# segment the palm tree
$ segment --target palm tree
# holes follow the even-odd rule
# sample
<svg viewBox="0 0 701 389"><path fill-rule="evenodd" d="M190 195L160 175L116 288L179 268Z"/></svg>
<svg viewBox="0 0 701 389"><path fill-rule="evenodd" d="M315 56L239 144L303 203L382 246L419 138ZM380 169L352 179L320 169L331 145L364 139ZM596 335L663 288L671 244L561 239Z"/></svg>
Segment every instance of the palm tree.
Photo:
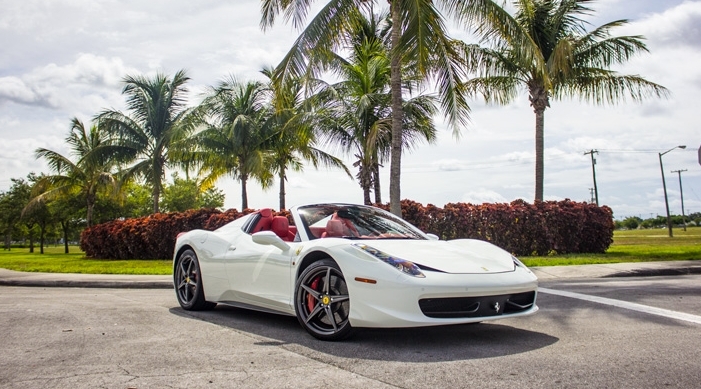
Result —
<svg viewBox="0 0 701 389"><path fill-rule="evenodd" d="M363 192L364 204L371 204L370 192L374 190L376 203L381 203L379 175L379 166L389 155L392 142L392 125L390 86L390 59L384 41L382 20L386 17L372 14L369 18L358 19L357 29L344 39L352 45L347 49L352 52L348 60L337 54L331 54L329 66L342 81L335 84L325 86L318 95L330 100L337 117L336 125L328 127L324 133L328 142L338 145L344 152L353 154L357 159L353 165L359 169L357 177ZM408 99L403 103L402 148L407 149L414 146L423 139L433 143L436 136L432 116L436 113L435 98L423 95ZM404 89L411 89L417 85L419 80L405 77ZM412 75L409 71L405 70L405 74Z"/></svg>
<svg viewBox="0 0 701 389"><path fill-rule="evenodd" d="M270 164L264 145L271 135L266 124L270 116L270 109L266 106L267 88L263 82L240 82L232 76L210 89L208 96L204 99L199 108L205 117L205 128L194 136L199 148L194 157L201 163L201 170L206 176L201 184L205 188L211 186L222 176L229 175L241 182L242 209L248 208L247 183L250 178L257 179L265 189L271 184L272 174L267 168Z"/></svg>
<svg viewBox="0 0 701 389"><path fill-rule="evenodd" d="M321 116L318 111L314 109L312 99L304 99L304 87L301 81L297 79L289 79L279 83L273 82L274 76L274 69L265 69L261 72L270 79L268 86L271 97L270 105L272 114L268 122L270 137L264 146L268 151L273 162L273 172L277 173L279 180L279 210L286 209L286 201L285 183L287 179L287 170L302 171L304 161L310 162L316 169L321 164L327 167L336 167L342 169L351 177L349 170L340 159L319 149L316 145L316 134L323 125L318 120Z"/></svg>
<svg viewBox="0 0 701 389"><path fill-rule="evenodd" d="M26 212L50 200L62 197L66 198L75 196L82 198L87 208L86 222L88 227L92 225L93 211L98 192L103 191L107 192L111 191L116 193L117 185L114 170L116 165L110 154L110 134L102 127L94 125L87 129L79 119L73 118L71 132L66 141L70 147L73 155L78 160L74 162L69 158L49 149L38 148L35 153L37 159L42 158L47 162L54 175L42 176L38 179L33 189L33 197L25 208Z"/></svg>
<svg viewBox="0 0 701 389"><path fill-rule="evenodd" d="M481 31L485 40L493 44L488 48L471 45L465 46L465 55L469 67L479 75L467 82L469 92L481 94L487 102L506 104L515 98L521 88L527 89L536 118L535 128L536 148L535 185L535 201L543 201L544 154L544 112L550 105L550 100L574 97L600 104L617 102L629 96L636 102L650 96L665 97L669 92L662 86L648 81L637 75L621 75L609 69L614 65L622 64L638 53L648 51L641 36L611 36L612 30L627 24L628 20L616 20L586 32L586 23L580 17L593 13L592 9L585 5L592 0L520 0L514 2L517 10L513 16L502 10L501 19L511 18L510 25L518 27L506 29L502 23L485 23Z"/></svg>
<svg viewBox="0 0 701 389"><path fill-rule="evenodd" d="M186 89L185 84L189 79L184 70L179 70L172 78L160 73L151 78L140 76L126 76L123 81L125 85L122 92L127 98L127 106L130 116L116 110L107 110L98 115L96 119L118 138L119 149L115 153L122 161L137 162L125 171L128 177L144 177L152 188L153 213L159 212L159 201L166 169L175 162L172 158L172 151L179 142L184 143L193 126L193 120L189 119L190 111L186 106Z"/></svg>
<svg viewBox="0 0 701 389"><path fill-rule="evenodd" d="M457 135L459 127L467 124L469 111L461 82L463 74L454 43L448 36L441 9L461 23L479 25L486 17L500 18L499 7L493 0L421 0L413 1L387 0L390 5L391 30L390 43L391 125L390 211L401 217L400 198L400 188L403 114L402 79L402 66L412 62L415 72L425 80L430 77L436 81L442 108ZM363 11L372 13L373 4L383 2L372 0L327 0L326 4L306 27L278 67L281 80L290 77L294 78L304 75L315 75L324 70L328 60L327 53L332 52L342 44L346 32L353 30ZM294 28L302 28L313 1L262 0L262 14L261 25L264 29L272 26L280 13L284 13L286 20L291 18ZM510 20L501 20L508 26Z"/></svg>

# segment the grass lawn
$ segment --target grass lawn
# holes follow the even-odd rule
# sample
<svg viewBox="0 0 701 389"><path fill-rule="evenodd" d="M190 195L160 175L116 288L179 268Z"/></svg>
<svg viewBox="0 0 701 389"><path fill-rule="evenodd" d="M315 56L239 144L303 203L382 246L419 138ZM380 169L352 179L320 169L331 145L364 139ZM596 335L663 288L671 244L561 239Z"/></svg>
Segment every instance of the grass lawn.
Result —
<svg viewBox="0 0 701 389"><path fill-rule="evenodd" d="M103 274L133 274L166 275L172 274L172 260L99 260L86 258L78 246L69 246L69 254L64 254L64 246L60 246L45 246L45 254L39 254L39 248L35 246L35 253L29 253L29 248L14 248L10 251L0 249L0 268L19 271L35 272L74 273Z"/></svg>
<svg viewBox="0 0 701 389"><path fill-rule="evenodd" d="M701 260L701 228L688 228L686 232L681 229L674 229L674 238L669 238L665 229L623 231L615 231L613 244L605 254L554 255L543 257L525 257L519 258L528 266L543 266L570 265L679 260ZM98 260L85 258L84 254L77 246L69 246L70 253L65 255L63 246L47 246L44 254L39 254L37 246L34 253L30 253L28 248L14 248L10 251L0 250L0 268L19 271L38 272L108 274L135 274L168 275L172 274L172 260Z"/></svg>
<svg viewBox="0 0 701 389"><path fill-rule="evenodd" d="M614 231L614 242L605 254L587 254L557 255L541 257L521 257L522 262L528 266L546 266L592 264L598 264L628 262L668 261L673 260L701 260L701 227L689 228L685 232L680 228L673 229L674 237L669 239L667 229L658 229L623 231Z"/></svg>

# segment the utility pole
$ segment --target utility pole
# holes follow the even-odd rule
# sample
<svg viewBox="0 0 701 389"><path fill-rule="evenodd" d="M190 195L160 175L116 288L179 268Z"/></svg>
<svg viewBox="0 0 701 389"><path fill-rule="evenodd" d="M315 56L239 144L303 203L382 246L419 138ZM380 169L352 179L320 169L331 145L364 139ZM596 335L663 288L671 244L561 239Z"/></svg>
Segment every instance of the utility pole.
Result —
<svg viewBox="0 0 701 389"><path fill-rule="evenodd" d="M590 194L590 199L591 197L590 203L594 203L595 202L594 193L594 188L589 188Z"/></svg>
<svg viewBox="0 0 701 389"><path fill-rule="evenodd" d="M596 180L596 175L595 168L596 160L594 157L594 153L598 154L597 150L592 149L589 152L585 152L584 155L590 154L592 163L593 181L594 188L595 200L597 206L599 205L598 190Z"/></svg>
<svg viewBox="0 0 701 389"><path fill-rule="evenodd" d="M660 166L663 185L663 189L665 202L666 214L667 223L668 235L671 239L673 236L673 228L670 215L668 198L667 194L666 185L664 174L663 162L662 161L662 156L678 148L681 149L685 149L687 145L679 145L664 152L658 153Z"/></svg>
<svg viewBox="0 0 701 389"><path fill-rule="evenodd" d="M678 173L679 178L679 182L681 198L682 219L683 225L683 230L686 231L685 213L684 208L683 193L682 184L681 173L687 171L687 169L683 169L679 170L673 170L672 173Z"/></svg>

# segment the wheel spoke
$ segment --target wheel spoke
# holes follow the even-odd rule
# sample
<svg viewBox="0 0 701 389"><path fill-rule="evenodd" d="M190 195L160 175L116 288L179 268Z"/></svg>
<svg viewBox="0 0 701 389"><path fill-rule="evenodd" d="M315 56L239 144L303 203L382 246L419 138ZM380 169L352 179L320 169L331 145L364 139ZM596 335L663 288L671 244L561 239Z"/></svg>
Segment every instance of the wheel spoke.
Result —
<svg viewBox="0 0 701 389"><path fill-rule="evenodd" d="M184 265L184 261L181 261L180 264L180 273L182 278L186 278L187 274L187 269L185 269Z"/></svg>
<svg viewBox="0 0 701 389"><path fill-rule="evenodd" d="M338 295L334 296L331 296L331 303L333 304L338 303L349 300L349 296L347 295Z"/></svg>
<svg viewBox="0 0 701 389"><path fill-rule="evenodd" d="M338 330L334 314L330 308L328 306L324 308L325 311L327 316L333 327L333 332L337 332Z"/></svg>
<svg viewBox="0 0 701 389"><path fill-rule="evenodd" d="M190 300L190 289L189 285L186 285L185 289L184 298L185 302L189 302Z"/></svg>
<svg viewBox="0 0 701 389"><path fill-rule="evenodd" d="M321 305L319 304L317 304L314 309L308 316L305 320L305 323L309 323L313 318L319 314L322 309Z"/></svg>
<svg viewBox="0 0 701 389"><path fill-rule="evenodd" d="M326 276L324 281L323 292L325 294L329 294L330 286L331 267L327 267L326 272Z"/></svg>
<svg viewBox="0 0 701 389"><path fill-rule="evenodd" d="M302 284L302 288L309 293L312 297L318 301L319 301L319 292L306 285Z"/></svg>

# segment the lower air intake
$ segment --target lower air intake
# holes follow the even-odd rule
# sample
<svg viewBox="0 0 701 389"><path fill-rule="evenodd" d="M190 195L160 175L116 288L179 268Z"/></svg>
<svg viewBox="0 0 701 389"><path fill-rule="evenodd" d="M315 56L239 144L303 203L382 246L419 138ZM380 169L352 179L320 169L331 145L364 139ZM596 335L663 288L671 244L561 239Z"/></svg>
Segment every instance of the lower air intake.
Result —
<svg viewBox="0 0 701 389"><path fill-rule="evenodd" d="M424 315L434 318L463 318L486 317L513 314L525 311L531 308L535 303L536 292L532 291L523 293L491 296L464 297L450 298L432 298L419 300L419 305Z"/></svg>

